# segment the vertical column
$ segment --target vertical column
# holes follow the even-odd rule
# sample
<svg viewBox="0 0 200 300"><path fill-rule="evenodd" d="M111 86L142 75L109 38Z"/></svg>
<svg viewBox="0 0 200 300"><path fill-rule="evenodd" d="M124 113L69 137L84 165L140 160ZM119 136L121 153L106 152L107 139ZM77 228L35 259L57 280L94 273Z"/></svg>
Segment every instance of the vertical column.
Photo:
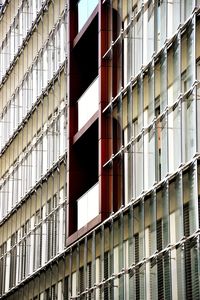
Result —
<svg viewBox="0 0 200 300"><path fill-rule="evenodd" d="M106 116L102 113L108 102L109 84L108 80L109 74L111 67L111 61L103 59L103 56L106 52L109 47L109 35L112 29L108 17L109 12L109 8L106 4L99 3L99 75L100 93L99 97L100 101L99 106L99 191L100 195L99 199L100 203L100 211L103 219L107 217L111 210L112 193L111 195L110 191L112 191L112 174L111 169L103 168L103 166L106 161L108 157L109 145L112 141L111 131L108 130L107 122L112 120L106 120Z"/></svg>

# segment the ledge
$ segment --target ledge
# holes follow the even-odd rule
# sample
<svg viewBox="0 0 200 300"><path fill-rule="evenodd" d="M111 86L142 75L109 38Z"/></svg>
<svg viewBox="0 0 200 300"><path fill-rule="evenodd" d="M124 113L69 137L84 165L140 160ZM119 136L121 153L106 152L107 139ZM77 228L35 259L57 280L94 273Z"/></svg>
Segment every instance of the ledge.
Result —
<svg viewBox="0 0 200 300"><path fill-rule="evenodd" d="M99 111L97 111L87 122L74 136L73 139L73 144L75 144L83 135L90 127L98 118L99 116Z"/></svg>

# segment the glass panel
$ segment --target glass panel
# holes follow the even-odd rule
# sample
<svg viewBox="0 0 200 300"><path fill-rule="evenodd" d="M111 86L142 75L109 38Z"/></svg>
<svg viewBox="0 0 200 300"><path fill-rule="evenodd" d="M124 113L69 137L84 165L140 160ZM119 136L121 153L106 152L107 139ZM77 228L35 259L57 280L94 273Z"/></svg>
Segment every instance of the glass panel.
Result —
<svg viewBox="0 0 200 300"><path fill-rule="evenodd" d="M182 144L183 149L184 161L188 161L188 160L192 159L196 152L196 106L194 97L193 93L186 98L185 97L182 103L182 118L183 136L182 140L183 146Z"/></svg>
<svg viewBox="0 0 200 300"><path fill-rule="evenodd" d="M160 63L160 112L162 113L165 109L168 103L167 94L167 53L166 48L161 56Z"/></svg>
<svg viewBox="0 0 200 300"><path fill-rule="evenodd" d="M120 149L122 145L122 125L123 127L122 120L122 98L120 97L117 102L117 104L113 109L113 152L114 154L118 152Z"/></svg>
<svg viewBox="0 0 200 300"><path fill-rule="evenodd" d="M177 177L175 182L170 182L169 187L170 208L170 240L171 244L173 244L180 240L183 236L184 235L183 230L183 209L182 188L182 176L180 173Z"/></svg>
<svg viewBox="0 0 200 300"><path fill-rule="evenodd" d="M147 60L148 62L151 58L153 54L154 48L154 5L153 1L150 1L148 8L147 17L148 21L147 26Z"/></svg>
<svg viewBox="0 0 200 300"><path fill-rule="evenodd" d="M180 0L174 0L167 3L168 5L167 17L168 33L168 37L169 37L174 34L176 30L177 30L180 23Z"/></svg>
<svg viewBox="0 0 200 300"><path fill-rule="evenodd" d="M170 173L174 172L180 165L181 163L181 152L182 154L181 147L181 116L180 103L175 107L174 106L173 110L170 110L168 114L168 138L169 148L168 152L169 170Z"/></svg>
<svg viewBox="0 0 200 300"><path fill-rule="evenodd" d="M161 25L160 30L160 47L161 45L161 48L164 43L166 39L167 35L167 27L166 29L167 24L166 20L167 16L167 1L165 0L164 1L158 0L158 5L160 5L160 27Z"/></svg>
<svg viewBox="0 0 200 300"><path fill-rule="evenodd" d="M148 73L148 99L149 97L148 106L148 123L151 123L153 120L155 115L155 111L154 90L155 81L154 74L154 67L153 63L152 63L149 68Z"/></svg>
<svg viewBox="0 0 200 300"><path fill-rule="evenodd" d="M156 196L155 192L153 192L149 201L149 205L150 221L150 254L149 256L153 255L156 251L157 250L156 233L156 218L157 214L156 207L157 205L156 200Z"/></svg>
<svg viewBox="0 0 200 300"><path fill-rule="evenodd" d="M128 265L130 266L134 261L134 232L133 227L134 223L133 212L133 206L131 205L129 209L128 216ZM129 298L132 299L133 299L134 295L134 283L133 272L132 270L129 274Z"/></svg>
<svg viewBox="0 0 200 300"><path fill-rule="evenodd" d="M133 187L134 185L133 193L133 197L136 197L140 195L143 190L143 136L141 136L134 142L133 147L133 168L135 176L133 178Z"/></svg>
<svg viewBox="0 0 200 300"><path fill-rule="evenodd" d="M156 179L155 174L155 123L151 128L150 126L148 133L147 131L148 145L148 152L146 158L147 156L148 162L148 182L147 189L151 187L155 183Z"/></svg>
<svg viewBox="0 0 200 300"><path fill-rule="evenodd" d="M96 6L97 6L98 2L98 0L79 0L78 5L78 31L80 31L93 11Z"/></svg>
<svg viewBox="0 0 200 300"><path fill-rule="evenodd" d="M187 89L189 89L193 83L195 78L195 41L194 24L194 19L193 17L192 21L187 29L187 63L188 61L187 70Z"/></svg>
<svg viewBox="0 0 200 300"><path fill-rule="evenodd" d="M163 265L164 281L164 295L165 299L172 299L171 290L171 254L170 252L166 252L163 257Z"/></svg>
<svg viewBox="0 0 200 300"><path fill-rule="evenodd" d="M176 249L176 259L177 265L176 263L177 269L176 273L177 275L177 290L175 287L175 291L176 289L178 293L178 299L187 299L185 293L185 282L184 284L185 278L184 263L185 259L184 254L184 250L183 246L178 246L180 247ZM173 273L173 270L172 271Z"/></svg>
<svg viewBox="0 0 200 300"><path fill-rule="evenodd" d="M135 38L133 39L134 43L134 48L133 52L134 58L134 66L135 64L134 72L133 76L137 74L139 71L141 67L143 58L143 14L140 14L134 27L135 31Z"/></svg>
<svg viewBox="0 0 200 300"><path fill-rule="evenodd" d="M196 163L190 167L189 172L185 174L184 179L183 191L184 199L184 205L189 205L188 210L189 208L188 215L189 220L188 229L188 235L190 235L194 233L199 228L198 225L198 205L197 198L198 200L197 181L197 168Z"/></svg>
<svg viewBox="0 0 200 300"><path fill-rule="evenodd" d="M167 115L164 115L160 123L161 129L161 137L160 135L161 141L160 139L161 147L161 167L161 179L163 179L166 175L168 172L168 128Z"/></svg>
<svg viewBox="0 0 200 300"><path fill-rule="evenodd" d="M157 286L157 262L155 258L153 258L150 263L151 265L150 274L151 290L151 299L156 299L154 300L158 299L157 296L157 291L158 287Z"/></svg>
<svg viewBox="0 0 200 300"><path fill-rule="evenodd" d="M195 240L191 240L191 246L190 244L191 250L191 263L192 283L192 298L195 299L200 299L200 286L199 277L200 257L200 253L199 248L200 250L199 239L197 238L193 239Z"/></svg>
<svg viewBox="0 0 200 300"><path fill-rule="evenodd" d="M181 82L181 77L180 79L181 73L180 75L181 69L181 64L180 66L181 61L180 56L180 41L178 38L173 45L173 102L175 102L179 95L181 88L180 84Z"/></svg>

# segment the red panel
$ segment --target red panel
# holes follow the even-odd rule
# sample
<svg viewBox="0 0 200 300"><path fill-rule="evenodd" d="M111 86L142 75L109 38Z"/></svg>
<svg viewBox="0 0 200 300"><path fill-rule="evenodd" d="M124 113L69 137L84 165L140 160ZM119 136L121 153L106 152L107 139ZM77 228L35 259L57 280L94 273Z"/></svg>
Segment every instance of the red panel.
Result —
<svg viewBox="0 0 200 300"><path fill-rule="evenodd" d="M100 88L100 101L99 108L100 112L99 123L99 175L100 197L100 211L102 215L102 219L108 217L113 210L112 205L112 173L111 169L107 168L103 168L103 166L108 159L110 142L112 138L108 129L108 120L104 114L102 113L103 109L107 106L108 102L108 80L109 70L111 67L111 61L102 58L106 52L109 46L108 41L108 35L110 30L108 22L108 9L107 5L100 4L99 17L99 66Z"/></svg>

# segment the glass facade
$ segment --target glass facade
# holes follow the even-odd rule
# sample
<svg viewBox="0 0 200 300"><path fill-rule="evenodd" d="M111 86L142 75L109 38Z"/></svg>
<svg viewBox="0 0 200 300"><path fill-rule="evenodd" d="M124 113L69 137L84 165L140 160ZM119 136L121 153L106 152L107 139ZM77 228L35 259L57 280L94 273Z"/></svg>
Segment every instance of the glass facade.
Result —
<svg viewBox="0 0 200 300"><path fill-rule="evenodd" d="M200 299L200 105L200 1L132 0L54 0L38 1L20 0L16 6L5 0L0 15L0 108L0 299L16 300L117 299L153 300L168 299Z"/></svg>
<svg viewBox="0 0 200 300"><path fill-rule="evenodd" d="M43 298L48 288L52 298L52 286L57 296L61 295L59 299L91 299L190 299L196 299L200 298L199 289L198 271L199 259L199 226L200 214L199 209L200 182L198 174L200 166L198 159L194 159L193 162L179 169L177 173L167 177L165 181L154 186L152 190L116 213L91 232L57 256L57 260L37 273L33 279L19 289L19 293L28 293L29 298L35 297ZM5 267L2 262L9 259L9 255L5 253L5 245L1 245L1 268ZM10 246L13 254L18 245L17 241L12 236ZM8 299L14 299L11 295ZM50 208L49 201L47 204ZM25 242L27 238L21 242ZM13 257L11 257L14 265Z"/></svg>

